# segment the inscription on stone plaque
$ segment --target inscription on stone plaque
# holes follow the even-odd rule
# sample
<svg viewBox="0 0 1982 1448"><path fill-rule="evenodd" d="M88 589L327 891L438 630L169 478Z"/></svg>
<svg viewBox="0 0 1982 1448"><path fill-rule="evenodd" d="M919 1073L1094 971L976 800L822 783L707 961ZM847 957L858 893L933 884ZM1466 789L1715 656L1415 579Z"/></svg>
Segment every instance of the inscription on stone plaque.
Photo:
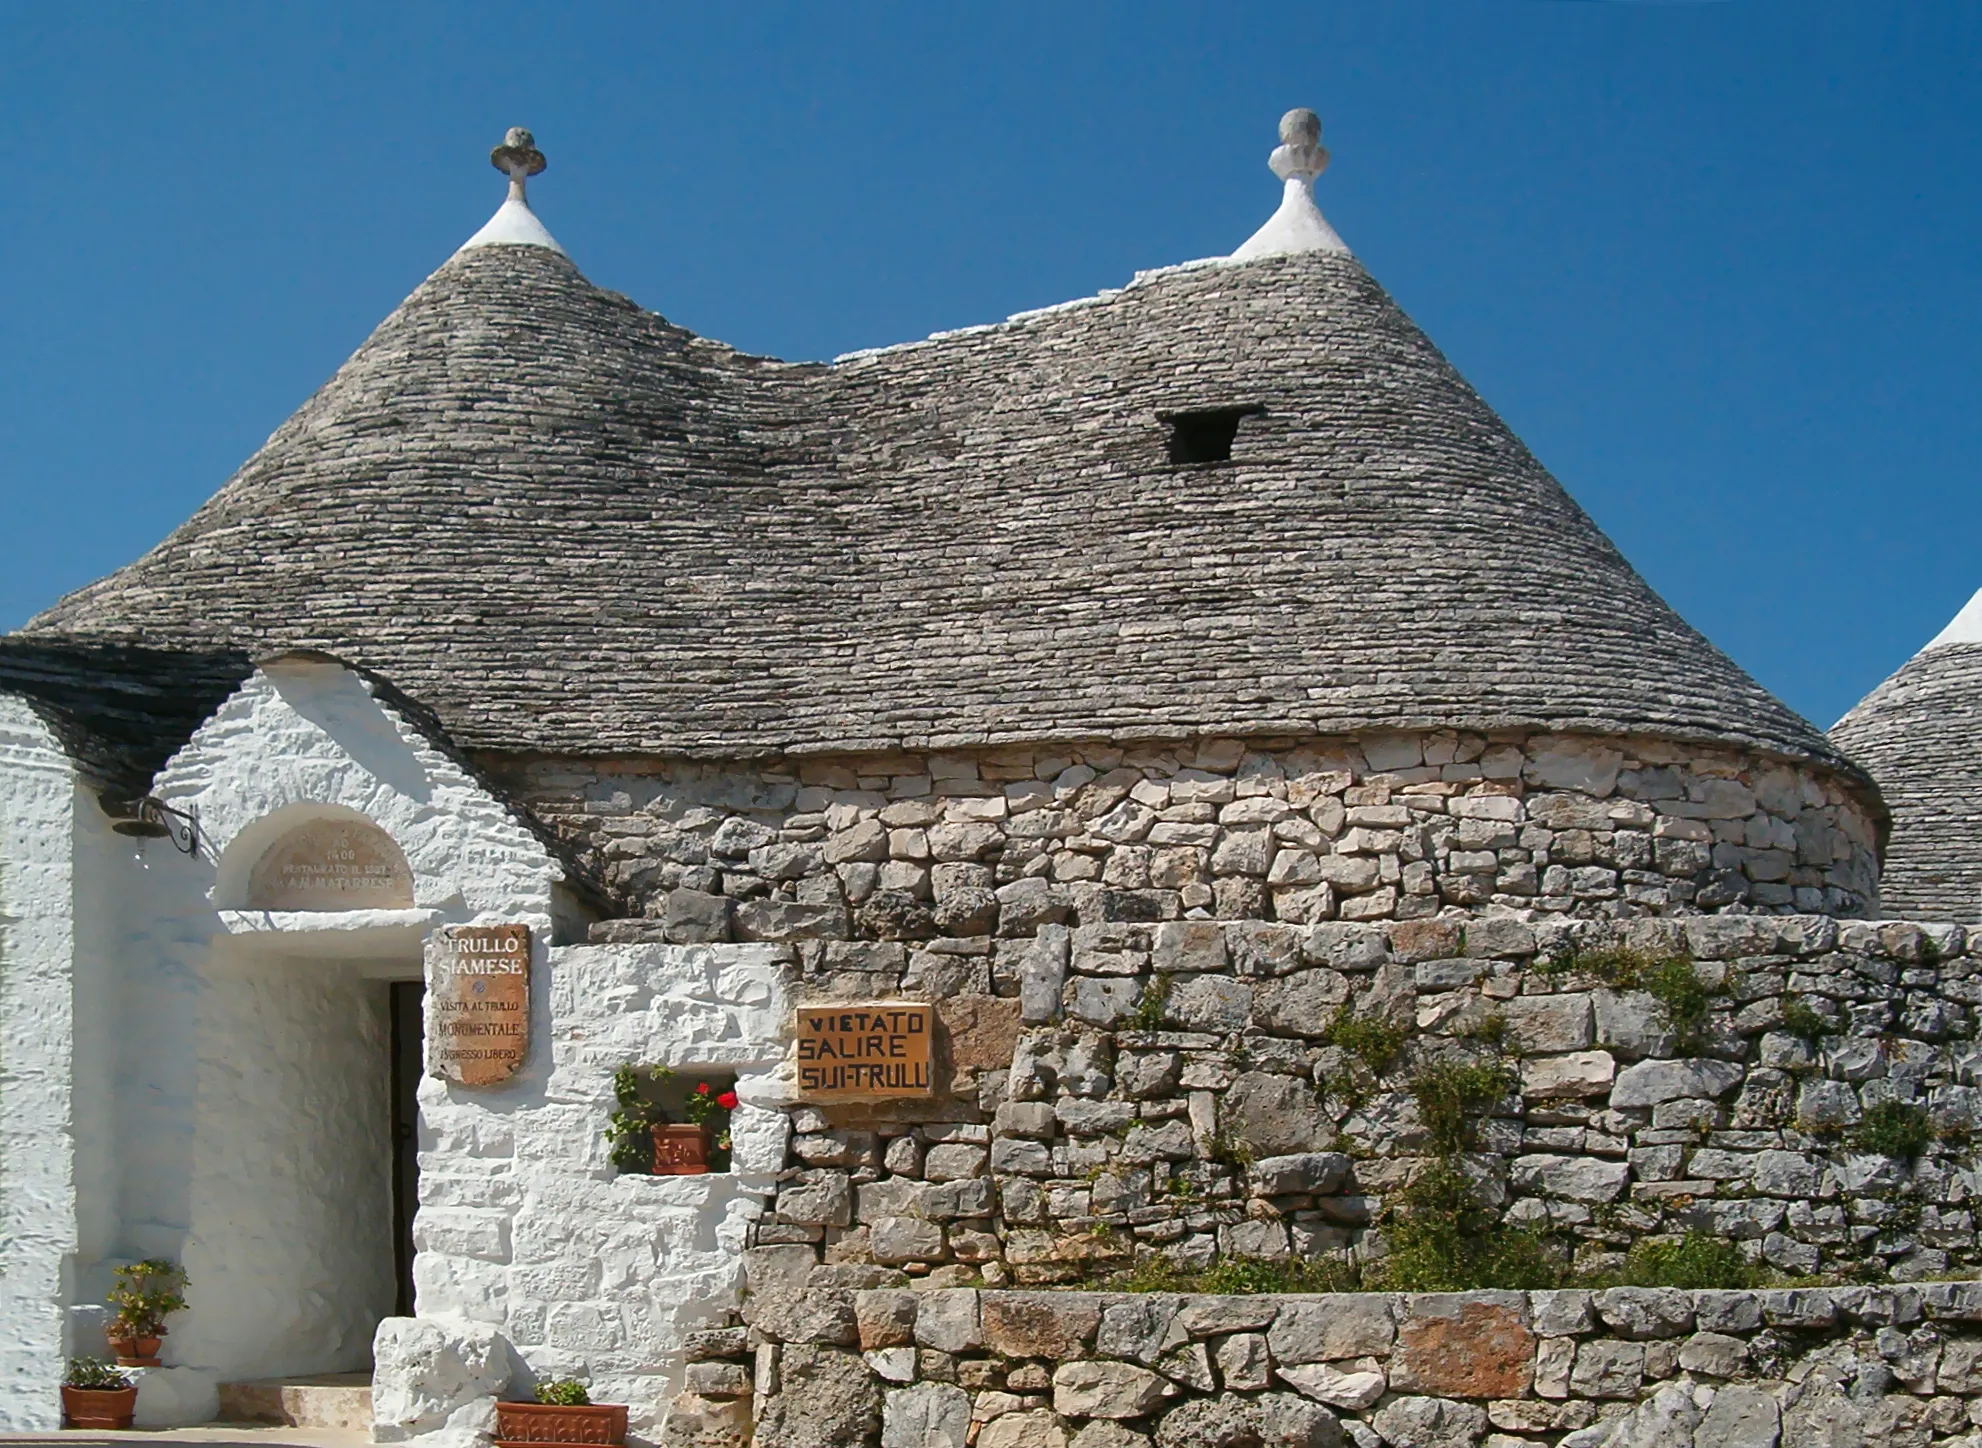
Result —
<svg viewBox="0 0 1982 1448"><path fill-rule="evenodd" d="M877 1003L799 1007L797 1014L797 1065L800 1096L809 1101L852 1101L932 1096L932 1007L921 1003Z"/></svg>
<svg viewBox="0 0 1982 1448"><path fill-rule="evenodd" d="M412 873L396 843L380 828L359 820L321 819L302 824L281 836L253 865L248 881L246 907L256 909L306 911L412 908L414 904Z"/></svg>
<svg viewBox="0 0 1982 1448"><path fill-rule="evenodd" d="M427 946L426 1047L428 1074L468 1086L494 1085L508 1078L526 1059L529 1037L531 933L528 925L446 926L432 933Z"/></svg>

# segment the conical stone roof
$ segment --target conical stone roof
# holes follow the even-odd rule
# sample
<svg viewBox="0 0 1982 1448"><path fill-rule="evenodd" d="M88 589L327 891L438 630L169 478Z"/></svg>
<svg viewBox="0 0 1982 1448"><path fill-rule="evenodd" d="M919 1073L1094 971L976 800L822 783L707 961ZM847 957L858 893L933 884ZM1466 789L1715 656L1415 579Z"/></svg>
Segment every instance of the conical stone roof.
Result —
<svg viewBox="0 0 1982 1448"><path fill-rule="evenodd" d="M1093 299L820 366L760 360L690 334L585 280L561 251L515 243L465 248L433 275L190 521L137 563L60 601L28 631L186 647L324 650L396 681L468 748L590 754L852 749L1033 740L1511 727L1637 733L1732 744L1849 769L1820 736L1672 612L1346 249L1336 247L1169 269ZM1171 415L1243 409L1228 462L1171 461Z"/></svg>
<svg viewBox="0 0 1982 1448"><path fill-rule="evenodd" d="M1895 917L1975 923L1982 920L1982 593L1978 593L1946 629L1842 718L1830 731L1830 739L1874 775L1890 810L1892 821L1880 892L1882 910Z"/></svg>

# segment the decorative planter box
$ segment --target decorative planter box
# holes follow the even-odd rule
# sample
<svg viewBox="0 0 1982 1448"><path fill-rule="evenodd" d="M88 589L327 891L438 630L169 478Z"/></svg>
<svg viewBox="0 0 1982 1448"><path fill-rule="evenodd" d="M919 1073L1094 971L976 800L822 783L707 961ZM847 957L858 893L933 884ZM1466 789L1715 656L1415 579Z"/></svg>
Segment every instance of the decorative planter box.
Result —
<svg viewBox="0 0 1982 1448"><path fill-rule="evenodd" d="M628 1417L627 1406L606 1404L570 1406L498 1401L496 1441L500 1448L521 1448L534 1444L567 1444L606 1445L611 1448L624 1444Z"/></svg>
<svg viewBox="0 0 1982 1448"><path fill-rule="evenodd" d="M70 1428L127 1430L132 1427L137 1395L136 1386L119 1389L81 1389L64 1385L61 1390L65 1426ZM622 1409L622 1433L624 1420Z"/></svg>
<svg viewBox="0 0 1982 1448"><path fill-rule="evenodd" d="M710 1143L710 1132L705 1126L692 1123L664 1123L653 1126L654 1156L653 1173L657 1175L692 1174L705 1174L709 1172L708 1158Z"/></svg>

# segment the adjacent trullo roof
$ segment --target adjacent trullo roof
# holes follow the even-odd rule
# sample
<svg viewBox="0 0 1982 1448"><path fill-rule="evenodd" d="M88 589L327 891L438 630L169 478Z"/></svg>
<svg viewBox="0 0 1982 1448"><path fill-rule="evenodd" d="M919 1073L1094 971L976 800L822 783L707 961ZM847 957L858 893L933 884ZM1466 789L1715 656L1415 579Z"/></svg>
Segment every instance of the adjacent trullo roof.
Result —
<svg viewBox="0 0 1982 1448"><path fill-rule="evenodd" d="M464 747L568 753L811 751L1029 740L1354 732L1424 727L1592 729L1730 742L1846 768L1822 738L1670 610L1356 260L1317 212L1309 188L1326 158L1311 113L1291 113L1272 163L1287 186L1280 212L1234 257L1142 274L1120 291L818 366L754 358L694 335L586 280L530 213L520 181L542 162L525 132L496 150L512 191L494 222L420 286L197 515L149 554L32 620L29 631L250 650L321 649L380 673L432 708ZM1171 462L1169 416L1246 408L1228 462Z"/></svg>
<svg viewBox="0 0 1982 1448"><path fill-rule="evenodd" d="M1891 811L1892 823L1880 891L1882 907L1890 916L1975 923L1982 920L1982 591L1977 592L1944 630L1844 716L1830 731L1832 741L1873 774Z"/></svg>

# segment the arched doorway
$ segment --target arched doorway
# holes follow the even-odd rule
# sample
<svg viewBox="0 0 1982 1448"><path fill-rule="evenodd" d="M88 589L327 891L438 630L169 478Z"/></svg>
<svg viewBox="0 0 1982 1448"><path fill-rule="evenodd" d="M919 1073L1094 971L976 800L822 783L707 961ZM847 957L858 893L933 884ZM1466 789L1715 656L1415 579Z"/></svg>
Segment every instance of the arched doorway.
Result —
<svg viewBox="0 0 1982 1448"><path fill-rule="evenodd" d="M225 931L215 941L200 993L192 1194L186 1264L198 1294L188 1325L198 1360L224 1365L224 1377L253 1379L366 1371L373 1329L382 1317L410 1309L411 1221L417 1190L416 1096L420 1065L420 944L433 912L416 909L412 872L393 837L363 815L333 806L303 805L280 811L239 832L219 861L214 896Z"/></svg>

